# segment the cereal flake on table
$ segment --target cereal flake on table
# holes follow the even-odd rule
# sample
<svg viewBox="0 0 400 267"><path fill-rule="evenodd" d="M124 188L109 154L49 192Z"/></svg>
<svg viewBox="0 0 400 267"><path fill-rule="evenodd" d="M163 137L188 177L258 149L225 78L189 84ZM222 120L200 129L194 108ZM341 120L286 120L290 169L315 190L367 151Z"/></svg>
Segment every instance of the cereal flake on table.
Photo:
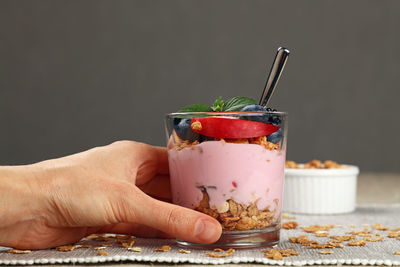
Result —
<svg viewBox="0 0 400 267"><path fill-rule="evenodd" d="M97 255L100 256L107 256L110 254L106 251L98 251Z"/></svg>
<svg viewBox="0 0 400 267"><path fill-rule="evenodd" d="M127 248L128 251L135 252L139 253L142 252L142 248L138 247L131 247Z"/></svg>
<svg viewBox="0 0 400 267"><path fill-rule="evenodd" d="M343 244L332 241L328 241L328 244L332 246L332 248L344 248L344 245Z"/></svg>
<svg viewBox="0 0 400 267"><path fill-rule="evenodd" d="M184 254L189 254L192 252L190 250L180 249L179 248L178 252Z"/></svg>
<svg viewBox="0 0 400 267"><path fill-rule="evenodd" d="M400 251L396 251L395 253L394 251L394 255L400 255Z"/></svg>
<svg viewBox="0 0 400 267"><path fill-rule="evenodd" d="M22 250L14 249L10 249L6 251L7 253L18 254L28 254L32 252L31 250Z"/></svg>
<svg viewBox="0 0 400 267"><path fill-rule="evenodd" d="M316 237L328 237L329 235L328 231L318 230L319 231L315 231L314 233Z"/></svg>
<svg viewBox="0 0 400 267"><path fill-rule="evenodd" d="M277 260L281 260L285 257L296 256L300 254L292 249L268 249L266 250L262 250L260 251L264 253L264 256L270 259Z"/></svg>
<svg viewBox="0 0 400 267"><path fill-rule="evenodd" d="M363 239L359 240L358 240L347 243L348 246L364 246L366 245L366 241Z"/></svg>
<svg viewBox="0 0 400 267"><path fill-rule="evenodd" d="M164 245L159 248L154 249L155 252L167 252L171 250L171 247L168 245Z"/></svg>
<svg viewBox="0 0 400 267"><path fill-rule="evenodd" d="M76 247L72 245L64 245L66 246L62 246L56 247L56 250L62 252L66 252L73 251Z"/></svg>
<svg viewBox="0 0 400 267"><path fill-rule="evenodd" d="M365 237L364 240L370 242L378 242L384 240L384 237L382 236L378 236L380 237L373 238L369 237Z"/></svg>
<svg viewBox="0 0 400 267"><path fill-rule="evenodd" d="M303 246L311 246L311 244L319 244L319 242L314 240L309 240L307 236L305 235L300 235L302 236L294 237L289 237L289 241L292 243L297 243Z"/></svg>
<svg viewBox="0 0 400 267"><path fill-rule="evenodd" d="M398 232L389 232L388 235L389 238L396 238L400 237L400 231L396 231Z"/></svg>
<svg viewBox="0 0 400 267"><path fill-rule="evenodd" d="M335 242L339 242L339 243L352 240L356 238L356 235L348 235L338 236L334 235L336 236L330 236L331 239L334 239Z"/></svg>
<svg viewBox="0 0 400 267"><path fill-rule="evenodd" d="M311 244L310 247L312 249L323 249L330 248L334 248L335 246L328 243L326 244Z"/></svg>
<svg viewBox="0 0 400 267"><path fill-rule="evenodd" d="M299 224L295 221L289 221L287 222L286 222L282 224L282 228L287 229L296 229L298 225Z"/></svg>
<svg viewBox="0 0 400 267"><path fill-rule="evenodd" d="M372 228L374 228L376 230L386 231L390 229L388 228L390 227L384 226L380 223L378 223L373 225L372 224Z"/></svg>
<svg viewBox="0 0 400 267"><path fill-rule="evenodd" d="M216 258L228 257L234 254L235 250L232 248L230 248L226 251L222 249L218 248L217 248L212 251L214 252L206 252L205 255Z"/></svg>
<svg viewBox="0 0 400 267"><path fill-rule="evenodd" d="M330 224L331 225L313 225L301 227L305 232L309 233L313 233L317 231L326 231L332 229L330 228L334 228L334 225Z"/></svg>
<svg viewBox="0 0 400 267"><path fill-rule="evenodd" d="M373 231L366 228L365 228L361 231L356 231L356 230L349 232L344 233L347 234L354 235L363 236L372 236L371 234L372 232Z"/></svg>
<svg viewBox="0 0 400 267"><path fill-rule="evenodd" d="M335 252L331 250L323 250L318 252L321 254L332 254Z"/></svg>

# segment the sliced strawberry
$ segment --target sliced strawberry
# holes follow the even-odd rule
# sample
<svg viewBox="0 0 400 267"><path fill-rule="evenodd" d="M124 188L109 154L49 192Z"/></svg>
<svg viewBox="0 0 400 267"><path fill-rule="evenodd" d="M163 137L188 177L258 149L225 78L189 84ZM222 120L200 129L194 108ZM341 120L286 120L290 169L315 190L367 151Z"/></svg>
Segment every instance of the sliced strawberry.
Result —
<svg viewBox="0 0 400 267"><path fill-rule="evenodd" d="M260 122L255 121L243 120L237 118L229 117L205 117L203 118L193 118L191 122L191 128L193 131L206 136L218 138L226 138L230 139L245 138L252 138L256 137L265 136L275 132L281 128L271 124Z"/></svg>

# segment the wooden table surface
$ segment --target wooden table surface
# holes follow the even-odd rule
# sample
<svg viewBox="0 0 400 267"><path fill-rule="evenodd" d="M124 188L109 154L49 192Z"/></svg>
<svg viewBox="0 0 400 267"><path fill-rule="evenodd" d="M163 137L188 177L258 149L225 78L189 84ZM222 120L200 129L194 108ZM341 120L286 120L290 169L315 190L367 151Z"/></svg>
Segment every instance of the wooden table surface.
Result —
<svg viewBox="0 0 400 267"><path fill-rule="evenodd" d="M389 204L400 203L400 174L371 173L361 173L358 178L357 193L357 204ZM195 266L199 267L206 266L219 266L217 265L184 264L168 264L146 263L136 263L129 262L125 263L109 263L101 264L101 266L133 266L182 266L180 267ZM222 266L232 266L236 267L241 266L261 266L261 264L244 264L226 264ZM93 265L83 265L78 266L95 266ZM59 266L69 266L67 265L56 265Z"/></svg>

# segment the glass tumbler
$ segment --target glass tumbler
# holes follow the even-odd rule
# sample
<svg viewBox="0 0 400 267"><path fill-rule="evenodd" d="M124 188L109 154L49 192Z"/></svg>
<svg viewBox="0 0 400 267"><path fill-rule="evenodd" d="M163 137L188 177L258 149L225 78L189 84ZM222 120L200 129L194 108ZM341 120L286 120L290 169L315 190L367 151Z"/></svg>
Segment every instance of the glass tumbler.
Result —
<svg viewBox="0 0 400 267"><path fill-rule="evenodd" d="M201 113L172 113L166 115L165 120L172 198L174 204L193 209L211 216L220 222L223 232L219 240L212 244L198 244L177 240L178 245L197 248L249 248L271 246L279 242L280 223L286 154L287 113L280 112L203 112Z"/></svg>

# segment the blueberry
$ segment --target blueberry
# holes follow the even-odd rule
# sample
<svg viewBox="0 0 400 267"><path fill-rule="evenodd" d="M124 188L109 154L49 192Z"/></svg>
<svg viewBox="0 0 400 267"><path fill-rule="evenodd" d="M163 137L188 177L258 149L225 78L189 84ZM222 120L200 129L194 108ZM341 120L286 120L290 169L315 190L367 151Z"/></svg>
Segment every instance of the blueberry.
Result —
<svg viewBox="0 0 400 267"><path fill-rule="evenodd" d="M279 142L282 138L282 129L280 128L279 130L267 136L267 140L270 142L274 143L275 144Z"/></svg>
<svg viewBox="0 0 400 267"><path fill-rule="evenodd" d="M178 137L184 140L188 140L188 141L192 142L199 139L199 134L193 131L192 131L190 126L191 124L191 119L184 119L174 118L174 128Z"/></svg>
<svg viewBox="0 0 400 267"><path fill-rule="evenodd" d="M242 112L246 112L261 111L266 111L268 110L264 107L260 105L256 105L254 104L252 105L248 105L241 109Z"/></svg>
<svg viewBox="0 0 400 267"><path fill-rule="evenodd" d="M279 115L265 114L266 115L244 116L242 117L247 120L263 122L273 124L278 126L281 122ZM270 108L266 108L260 105L248 105L241 109L242 112L246 112L261 111L275 112L277 110Z"/></svg>

